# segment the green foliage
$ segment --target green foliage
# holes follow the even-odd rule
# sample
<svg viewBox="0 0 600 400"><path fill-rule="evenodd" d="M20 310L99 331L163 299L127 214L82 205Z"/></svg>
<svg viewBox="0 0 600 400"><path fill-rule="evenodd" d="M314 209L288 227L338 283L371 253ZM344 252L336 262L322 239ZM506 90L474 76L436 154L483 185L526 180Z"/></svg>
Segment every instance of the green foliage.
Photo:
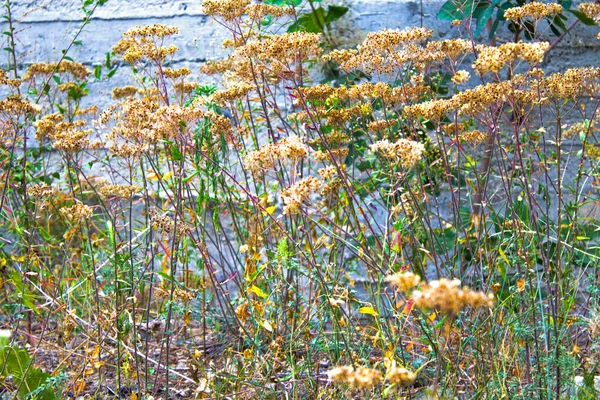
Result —
<svg viewBox="0 0 600 400"><path fill-rule="evenodd" d="M1 379L10 376L14 379L15 385L19 388L17 395L19 399L27 399L52 400L60 398L56 394L55 389L57 389L65 378L63 377L54 377L31 364L31 358L29 354L26 350L15 347L4 347L0 353L0 364L3 368Z"/></svg>

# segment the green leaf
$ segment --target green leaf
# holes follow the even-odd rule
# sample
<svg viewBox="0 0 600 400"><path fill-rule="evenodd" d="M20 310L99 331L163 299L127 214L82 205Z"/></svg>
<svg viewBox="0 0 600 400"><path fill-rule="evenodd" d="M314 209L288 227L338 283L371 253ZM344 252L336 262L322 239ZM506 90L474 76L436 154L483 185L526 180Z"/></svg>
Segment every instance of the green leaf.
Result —
<svg viewBox="0 0 600 400"><path fill-rule="evenodd" d="M2 372L4 376L12 375L15 382L20 388L16 396L21 399L32 398L43 400L53 400L58 398L53 391L51 385L47 385L51 380L50 374L46 373L35 367L30 367L31 359L30 355L26 350L15 347L5 347L0 353L0 365L3 366Z"/></svg>
<svg viewBox="0 0 600 400"><path fill-rule="evenodd" d="M94 75L97 81L101 79L101 73L102 67L101 65L97 65L94 70Z"/></svg>
<svg viewBox="0 0 600 400"><path fill-rule="evenodd" d="M482 3L481 5L477 7L479 9L480 6L485 6L481 11L480 15L477 18L477 22L475 34L476 37L480 37L481 32L485 27L487 23L491 18L494 12L496 4L500 1L498 0L493 0L490 4L486 3Z"/></svg>
<svg viewBox="0 0 600 400"><path fill-rule="evenodd" d="M323 7L319 7L312 12L305 14L301 16L288 28L288 32L293 32L302 31L312 33L319 33L323 32L323 28L326 23L326 13Z"/></svg>
<svg viewBox="0 0 600 400"><path fill-rule="evenodd" d="M579 20L585 25L591 26L595 26L596 25L593 19L588 17L587 15L579 11L575 10L566 10L571 13Z"/></svg>
<svg viewBox="0 0 600 400"><path fill-rule="evenodd" d="M437 16L438 19L450 21L457 20L463 20L471 16L473 11L473 8L476 3L468 0L462 2L459 0L449 0L443 4Z"/></svg>
<svg viewBox="0 0 600 400"><path fill-rule="evenodd" d="M328 24L333 22L339 19L345 15L348 12L349 8L344 6L329 5L328 8L327 14L325 20L326 24Z"/></svg>
<svg viewBox="0 0 600 400"><path fill-rule="evenodd" d="M295 7L299 6L302 2L302 0L266 0L264 4L269 4L279 6L290 6L290 5Z"/></svg>
<svg viewBox="0 0 600 400"><path fill-rule="evenodd" d="M183 156L182 154L176 145L172 145L171 148L171 155L174 161L179 161L183 160Z"/></svg>
<svg viewBox="0 0 600 400"><path fill-rule="evenodd" d="M115 75L116 71L117 71L117 67L116 67L112 69L107 73L106 77L109 78L110 78Z"/></svg>

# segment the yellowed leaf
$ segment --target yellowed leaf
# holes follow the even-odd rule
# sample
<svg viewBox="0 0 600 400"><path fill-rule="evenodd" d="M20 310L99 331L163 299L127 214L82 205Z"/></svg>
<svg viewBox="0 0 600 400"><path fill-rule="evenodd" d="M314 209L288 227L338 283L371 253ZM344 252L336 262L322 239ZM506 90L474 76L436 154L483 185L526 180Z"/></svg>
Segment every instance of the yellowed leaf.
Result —
<svg viewBox="0 0 600 400"><path fill-rule="evenodd" d="M276 209L276 206L265 207L265 211L263 211L263 215L270 215L274 213Z"/></svg>
<svg viewBox="0 0 600 400"><path fill-rule="evenodd" d="M437 314L434 312L429 315L428 319L431 323L435 322L435 321Z"/></svg>
<svg viewBox="0 0 600 400"><path fill-rule="evenodd" d="M358 309L359 313L364 314L375 316L376 316L380 315L371 307L362 307Z"/></svg>
<svg viewBox="0 0 600 400"><path fill-rule="evenodd" d="M517 283L517 288L520 293L522 293L525 289L525 279L521 278L522 279L518 279L516 283Z"/></svg>
<svg viewBox="0 0 600 400"><path fill-rule="evenodd" d="M263 299L269 296L258 287L254 285L252 285L250 289L248 291Z"/></svg>

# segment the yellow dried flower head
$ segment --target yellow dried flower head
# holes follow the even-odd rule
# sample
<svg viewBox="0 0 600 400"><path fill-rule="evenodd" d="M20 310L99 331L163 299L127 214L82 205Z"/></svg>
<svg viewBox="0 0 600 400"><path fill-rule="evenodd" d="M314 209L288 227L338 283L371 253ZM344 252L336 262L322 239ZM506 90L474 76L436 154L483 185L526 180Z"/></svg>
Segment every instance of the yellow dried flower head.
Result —
<svg viewBox="0 0 600 400"><path fill-rule="evenodd" d="M299 97L303 97L307 101L325 101L333 95L337 90L329 85L323 84L319 84L314 86L297 88L297 92L299 93Z"/></svg>
<svg viewBox="0 0 600 400"><path fill-rule="evenodd" d="M316 33L298 32L291 32L278 35L267 36L261 40L253 40L236 50L236 54L264 61L276 61L295 62L299 59L313 57L318 55L322 52L319 44L321 39L321 35Z"/></svg>
<svg viewBox="0 0 600 400"><path fill-rule="evenodd" d="M53 131L56 124L64 120L64 116L58 113L52 113L54 114L49 114L34 123L34 125L37 129L36 138L41 141L45 137L52 131Z"/></svg>
<svg viewBox="0 0 600 400"><path fill-rule="evenodd" d="M9 118L23 116L29 114L35 115L41 113L42 109L40 105L24 100L16 95L12 95L7 98L0 101L0 113L5 115Z"/></svg>
<svg viewBox="0 0 600 400"><path fill-rule="evenodd" d="M473 48L472 44L469 40L463 39L448 39L440 41L434 41L427 43L426 47L426 51L433 52L439 52L443 53L446 57L452 60L455 60L464 55L469 54L473 52Z"/></svg>
<svg viewBox="0 0 600 400"><path fill-rule="evenodd" d="M462 91L454 96L449 100L453 105L460 106L459 110L460 114L470 116L475 116L484 112L492 105L499 105L506 101L506 99L513 91L513 86L511 81L503 81L501 82L494 82L483 85L479 85L472 89Z"/></svg>
<svg viewBox="0 0 600 400"><path fill-rule="evenodd" d="M303 202L309 198L310 194L317 190L320 187L322 182L318 179L312 176L303 179L284 189L281 194L284 204L283 212L287 215L297 213Z"/></svg>
<svg viewBox="0 0 600 400"><path fill-rule="evenodd" d="M167 36L171 36L179 32L179 28L174 26L169 26L162 24L153 24L155 25L141 26L137 26L130 29L123 35L126 37L155 37L162 38Z"/></svg>
<svg viewBox="0 0 600 400"><path fill-rule="evenodd" d="M334 160L339 163L346 159L349 153L349 148L341 148L339 149L331 149L328 151L315 151L313 155L316 160L318 161L330 163Z"/></svg>
<svg viewBox="0 0 600 400"><path fill-rule="evenodd" d="M420 290L413 292L412 297L417 307L432 310L438 310L449 315L456 315L468 305L474 308L485 307L491 307L494 303L494 297L492 293L486 295L485 293L473 291L466 287L461 289L459 280L450 280L443 278L421 286Z"/></svg>
<svg viewBox="0 0 600 400"><path fill-rule="evenodd" d="M210 111L205 114L205 116L210 122L210 132L215 139L218 138L222 135L225 139L227 143L235 143L235 139L234 134L233 127L232 123L230 119L223 115L218 114L212 111Z"/></svg>
<svg viewBox="0 0 600 400"><path fill-rule="evenodd" d="M29 80L37 76L47 77L50 75L57 73L67 73L79 80L84 80L89 76L90 72L83 64L66 60L62 60L59 64L55 63L36 63L31 65L23 76L22 80Z"/></svg>
<svg viewBox="0 0 600 400"><path fill-rule="evenodd" d="M401 291L405 293L417 286L421 280L420 276L415 274L411 272L401 272L386 277L384 282L387 282L399 289Z"/></svg>
<svg viewBox="0 0 600 400"><path fill-rule="evenodd" d="M71 221L75 222L79 220L89 219L93 214L93 210L90 206L77 202L73 206L61 208L59 211L64 217Z"/></svg>
<svg viewBox="0 0 600 400"><path fill-rule="evenodd" d="M399 139L398 141L391 143L386 139L373 143L369 148L374 152L379 153L393 162L399 164L405 168L409 168L415 165L422 158L425 148L423 144L417 141L406 139Z"/></svg>
<svg viewBox="0 0 600 400"><path fill-rule="evenodd" d="M445 117L447 113L455 108L458 103L453 99L442 99L432 100L411 106L407 106L404 110L406 114L415 118L423 118L431 120L438 121Z"/></svg>
<svg viewBox="0 0 600 400"><path fill-rule="evenodd" d="M229 21L241 17L246 11L246 7L250 4L250 0L204 0L202 3L202 8L204 13L211 16L223 18L224 20Z"/></svg>
<svg viewBox="0 0 600 400"><path fill-rule="evenodd" d="M212 94L211 100L218 104L223 105L228 102L230 102L244 98L249 92L253 90L254 86L246 83L241 82L233 84L228 88L223 90L219 90Z"/></svg>
<svg viewBox="0 0 600 400"><path fill-rule="evenodd" d="M162 46L164 38L178 33L178 28L168 26L161 24L157 24L149 26L139 26L132 28L124 33L123 37L113 48L114 53L122 55L124 61L130 64L134 64L144 59L144 58L155 62L160 62L175 53L178 49L175 45L170 45L166 47Z"/></svg>
<svg viewBox="0 0 600 400"><path fill-rule="evenodd" d="M35 123L36 128L37 126L36 138L41 141L47 137L52 141L52 145L55 149L64 151L68 153L72 153L91 148L100 145L99 143L94 145L89 141L88 136L94 131L81 129L87 124L82 120L78 120L71 122L63 121L63 116L55 113L47 115Z"/></svg>
<svg viewBox="0 0 600 400"><path fill-rule="evenodd" d="M590 18L593 19L596 24L600 24L600 4L596 3L591 3L587 2L589 3L582 3L578 6L578 10L583 13Z"/></svg>
<svg viewBox="0 0 600 400"><path fill-rule="evenodd" d="M213 124L210 131L215 134L215 131L222 132L227 138L231 130L231 124L228 119L224 117L227 123L221 121L215 122L220 116L212 112L205 113L201 110L188 107L183 107L176 105L159 107L152 115L149 120L151 131L146 132L154 139L160 139L167 138L171 139L186 131L187 128L196 124L201 119L205 117L209 117Z"/></svg>
<svg viewBox="0 0 600 400"><path fill-rule="evenodd" d="M483 132L479 130L470 130L468 131L462 132L459 136L459 140L460 138L461 142L473 144L478 144L484 142L487 137L488 136L486 132Z"/></svg>
<svg viewBox="0 0 600 400"><path fill-rule="evenodd" d="M592 132L591 131L594 127L594 120L590 121L587 121L575 123L568 128L562 132L562 136L565 140L573 137L578 136L582 133Z"/></svg>
<svg viewBox="0 0 600 400"><path fill-rule="evenodd" d="M141 192L141 188L137 186L133 185L112 185L105 181L99 182L98 193L102 198L130 199L137 193Z"/></svg>
<svg viewBox="0 0 600 400"><path fill-rule="evenodd" d="M151 217L150 220L150 226L155 230L168 235L175 235L175 238L180 238L189 232L190 228L180 219L177 219L177 224L170 216L162 214L158 214L156 210L152 209L149 213Z"/></svg>
<svg viewBox="0 0 600 400"><path fill-rule="evenodd" d="M585 146L585 151L587 154L588 158L595 161L600 160L600 148L590 144Z"/></svg>
<svg viewBox="0 0 600 400"><path fill-rule="evenodd" d="M560 4L552 3L544 3L535 1L519 7L513 7L504 11L505 18L514 21L518 21L525 18L530 18L537 20L547 17L551 15L562 13L563 8Z"/></svg>
<svg viewBox="0 0 600 400"><path fill-rule="evenodd" d="M412 385L415 382L417 375L413 372L405 368L396 366L395 360L392 365L387 371L385 379L389 382L397 385L401 387L408 386Z"/></svg>
<svg viewBox="0 0 600 400"><path fill-rule="evenodd" d="M374 51L372 50L393 52L399 45L423 41L429 38L433 34L433 30L421 27L415 27L417 28L408 29L401 31L397 29L385 29L378 32L372 32L368 33L366 38L358 48L359 52L364 51Z"/></svg>
<svg viewBox="0 0 600 400"><path fill-rule="evenodd" d="M337 170L334 165L330 165L326 167L318 170L317 172L323 181L327 181L337 176Z"/></svg>
<svg viewBox="0 0 600 400"><path fill-rule="evenodd" d="M398 30L387 29L377 32L370 32L357 49L343 50L335 50L323 57L325 61L333 60L339 64L342 70L348 71L360 69L368 73L391 73L407 62L412 62L421 66L433 61L441 60L445 55L440 52L427 51L416 43L426 40L434 32L426 28L414 28L402 31Z"/></svg>
<svg viewBox="0 0 600 400"><path fill-rule="evenodd" d="M99 110L98 106L94 105L91 106L87 108L79 109L78 109L75 114L75 116L81 116L91 114L98 114Z"/></svg>
<svg viewBox="0 0 600 400"><path fill-rule="evenodd" d="M293 15L294 11L292 7L284 7L267 4L249 4L244 8L244 12L252 21L259 21L264 17L268 15L275 17L281 17L287 15Z"/></svg>
<svg viewBox="0 0 600 400"><path fill-rule="evenodd" d="M50 186L45 183L40 183L38 184L29 186L27 189L27 192L30 197L38 199L51 196L57 193L57 189Z"/></svg>
<svg viewBox="0 0 600 400"><path fill-rule="evenodd" d="M598 85L596 81L600 78L600 68L576 68L569 69L563 73L556 73L548 76L542 84L546 89L544 94L549 97L560 99L566 99L573 100L587 93L591 95L596 95L598 91Z"/></svg>
<svg viewBox="0 0 600 400"><path fill-rule="evenodd" d="M300 161L308 155L310 148L297 136L293 135L282 139L276 143L271 143L263 146L258 150L250 152L243 159L244 166L254 174L258 175L266 170L274 167L277 161L290 161L293 163Z"/></svg>
<svg viewBox="0 0 600 400"><path fill-rule="evenodd" d="M178 82L173 85L174 90L178 93L183 94L188 94L192 92L198 87L198 83L196 82Z"/></svg>
<svg viewBox="0 0 600 400"><path fill-rule="evenodd" d="M115 99L121 99L127 97L133 96L138 93L138 89L134 86L127 86L123 87L118 87L113 89L112 93L112 97Z"/></svg>
<svg viewBox="0 0 600 400"><path fill-rule="evenodd" d="M233 57L230 57L218 60L214 60L208 61L199 68L200 73L204 74L209 75L221 74L231 69L234 61Z"/></svg>
<svg viewBox="0 0 600 400"><path fill-rule="evenodd" d="M506 64L511 63L518 59L524 60L531 65L542 63L545 54L550 47L550 43L542 42L529 43L520 42L516 43L507 43L498 47L494 46L480 45L476 47L478 53L477 58L471 67L480 74L489 72L498 73Z"/></svg>
<svg viewBox="0 0 600 400"><path fill-rule="evenodd" d="M183 67L178 69L166 68L163 69L162 72L166 78L172 79L176 79L187 76L191 74L191 70L187 67Z"/></svg>
<svg viewBox="0 0 600 400"><path fill-rule="evenodd" d="M458 70L452 78L452 82L457 85L467 82L470 77L470 75L468 71L462 70Z"/></svg>
<svg viewBox="0 0 600 400"><path fill-rule="evenodd" d="M392 119L387 119L377 120L370 123L369 123L368 127L368 131L372 133L376 133L384 131L394 126L398 123L398 119Z"/></svg>
<svg viewBox="0 0 600 400"><path fill-rule="evenodd" d="M331 109L325 112L325 116L329 125L343 126L349 121L356 117L364 117L369 116L373 113L372 107L370 103L359 103L346 108L335 109Z"/></svg>
<svg viewBox="0 0 600 400"><path fill-rule="evenodd" d="M423 193L419 191L407 191L401 194L398 204L393 207L391 211L392 215L398 215L402 213L409 219L413 220L419 217L419 207L415 204L422 201L425 201L425 197Z"/></svg>
<svg viewBox="0 0 600 400"><path fill-rule="evenodd" d="M338 367L331 370L327 371L328 378L335 383L346 384L353 389L369 389L380 383L382 379L380 371L371 368L361 367L356 368L349 366L341 366L343 367Z"/></svg>

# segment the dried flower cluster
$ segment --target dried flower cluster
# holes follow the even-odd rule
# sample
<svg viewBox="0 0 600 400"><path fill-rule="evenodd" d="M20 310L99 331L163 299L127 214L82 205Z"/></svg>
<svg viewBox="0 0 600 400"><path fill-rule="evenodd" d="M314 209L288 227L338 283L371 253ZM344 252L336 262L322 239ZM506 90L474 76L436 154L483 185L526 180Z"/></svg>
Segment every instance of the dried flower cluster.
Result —
<svg viewBox="0 0 600 400"><path fill-rule="evenodd" d="M49 197L57 193L57 188L52 187L45 183L40 183L38 184L29 186L27 189L27 192L30 197L38 199Z"/></svg>
<svg viewBox="0 0 600 400"><path fill-rule="evenodd" d="M518 43L507 43L497 47L493 46L481 45L477 45L477 58L472 66L474 70L481 74L489 72L497 73L506 65L520 59L527 61L531 65L535 65L541 63L545 54L550 46L548 42L542 42L528 43L520 42Z"/></svg>
<svg viewBox="0 0 600 400"><path fill-rule="evenodd" d="M21 85L21 80L19 79L10 79L5 70L1 69L0 70L0 85L7 85L12 87L17 88Z"/></svg>
<svg viewBox="0 0 600 400"><path fill-rule="evenodd" d="M100 143L93 144L87 137L93 132L91 129L82 129L87 125L86 121L78 120L72 122L64 121L64 116L60 114L54 113L45 116L36 122L37 131L36 138L41 141L45 138L51 139L53 148L69 153L75 153L80 151L100 147Z"/></svg>
<svg viewBox="0 0 600 400"><path fill-rule="evenodd" d="M114 53L122 55L124 61L130 64L134 64L145 59L156 62L162 62L168 57L174 54L178 49L175 45L170 45L166 47L162 46L163 39L178 33L178 27L171 27L161 24L157 24L149 26L140 26L132 28L124 33L123 37L113 48Z"/></svg>
<svg viewBox="0 0 600 400"><path fill-rule="evenodd" d="M31 115L35 115L41 113L42 107L34 103L24 100L18 96L14 95L6 98L7 99L0 100L0 113L8 120L31 114Z"/></svg>
<svg viewBox="0 0 600 400"><path fill-rule="evenodd" d="M116 99L120 99L133 96L137 94L139 89L134 86L126 86L124 87L118 87L113 89L112 94L113 98Z"/></svg>
<svg viewBox="0 0 600 400"><path fill-rule="evenodd" d="M141 188L137 186L133 185L112 185L105 181L101 181L97 190L99 195L103 198L129 199L131 199L135 194L140 192Z"/></svg>
<svg viewBox="0 0 600 400"><path fill-rule="evenodd" d="M78 80L84 80L89 76L90 72L83 64L66 60L63 60L59 63L38 63L32 64L22 78L24 80L30 80L39 76L46 78L54 74L69 74L74 78Z"/></svg>
<svg viewBox="0 0 600 400"><path fill-rule="evenodd" d="M414 140L404 139L400 139L395 142L390 142L386 139L374 143L369 147L372 151L380 154L388 159L393 163L401 165L404 168L410 168L422 159L425 148L423 144Z"/></svg>
<svg viewBox="0 0 600 400"><path fill-rule="evenodd" d="M229 21L241 17L245 12L245 8L250 4L250 0L205 0L202 4L202 8L204 13L211 16L223 18L224 20Z"/></svg>
<svg viewBox="0 0 600 400"><path fill-rule="evenodd" d="M461 70L456 72L452 78L452 82L458 85L458 84L462 84L468 81L470 77L469 71Z"/></svg>
<svg viewBox="0 0 600 400"><path fill-rule="evenodd" d="M504 11L504 17L510 20L517 21L526 18L531 18L535 20L542 19L551 15L559 14L563 11L563 7L559 4L555 3L544 3L535 1L519 7L513 7Z"/></svg>
<svg viewBox="0 0 600 400"><path fill-rule="evenodd" d="M590 18L593 19L596 24L600 25L600 4L596 3L586 2L587 3L582 3L578 6L578 10L583 13Z"/></svg>
<svg viewBox="0 0 600 400"><path fill-rule="evenodd" d="M150 210L150 225L153 229L162 233L166 235L173 235L175 239L181 239L189 232L190 228L181 219L177 219L177 224L174 219L169 216L164 214L160 214L155 210Z"/></svg>
<svg viewBox="0 0 600 400"><path fill-rule="evenodd" d="M407 293L415 287L421 282L420 276L415 274L411 272L401 272L396 274L385 277L385 282L387 282L394 286L399 290L405 293Z"/></svg>
<svg viewBox="0 0 600 400"><path fill-rule="evenodd" d="M494 297L492 293L488 294L481 292L473 291L466 287L461 289L459 280L440 279L431 282L427 284L421 285L420 289L412 293L412 297L417 307L432 310L438 310L449 315L456 315L468 305L474 308L485 307L491 307L494 303Z"/></svg>
<svg viewBox="0 0 600 400"><path fill-rule="evenodd" d="M115 122L107 138L110 142L109 150L116 155L123 157L138 157L152 148L161 140L167 139L176 142L181 142L185 144L192 143L191 136L193 127L205 118L210 122L211 133L217 138L223 134L227 141L233 142L233 128L229 119L212 111L206 113L199 109L190 107L182 107L178 105L160 106L157 101L146 96L140 99L131 97L105 110L100 117L99 122L106 125L112 118Z"/></svg>
<svg viewBox="0 0 600 400"><path fill-rule="evenodd" d="M591 132L595 125L593 119L592 121L580 122L575 123L570 126L562 132L562 136L565 140L573 137L578 136L583 133Z"/></svg>
<svg viewBox="0 0 600 400"><path fill-rule="evenodd" d="M310 148L304 143L300 137L296 136L290 136L284 138L277 142L268 144L261 147L258 150L249 152L243 159L244 166L254 174L262 174L267 170L273 168L278 161L289 161L295 163L303 159L309 154Z"/></svg>
<svg viewBox="0 0 600 400"><path fill-rule="evenodd" d="M474 129L476 130L470 130L462 132L459 136L461 142L472 144L478 144L484 142L488 135L486 132L484 132Z"/></svg>
<svg viewBox="0 0 600 400"><path fill-rule="evenodd" d="M303 202L309 198L310 194L316 191L321 185L321 180L311 176L303 179L284 189L281 194L283 201L285 205L283 210L286 215L294 214L298 212Z"/></svg>
<svg viewBox="0 0 600 400"><path fill-rule="evenodd" d="M338 63L342 69L348 71L360 69L368 73L391 73L404 63L414 61L418 63L429 62L441 59L445 56L441 53L428 51L416 44L425 40L433 34L432 30L425 28L414 28L402 31L387 29L377 32L370 32L362 43L357 49L341 50L334 50L322 58L327 61L332 60Z"/></svg>
<svg viewBox="0 0 600 400"><path fill-rule="evenodd" d="M390 383L395 384L401 387L408 386L412 385L416 380L417 374L403 367L397 367L394 361L393 365L388 368L385 379Z"/></svg>
<svg viewBox="0 0 600 400"><path fill-rule="evenodd" d="M77 202L73 206L61 208L59 211L64 217L73 222L77 222L81 220L89 219L93 214L93 208L87 205Z"/></svg>
<svg viewBox="0 0 600 400"><path fill-rule="evenodd" d="M343 367L338 367L331 370L327 371L328 378L334 382L348 385L351 389L370 389L382 381L382 377L381 372L375 369L360 367L356 368L349 366L341 366Z"/></svg>

